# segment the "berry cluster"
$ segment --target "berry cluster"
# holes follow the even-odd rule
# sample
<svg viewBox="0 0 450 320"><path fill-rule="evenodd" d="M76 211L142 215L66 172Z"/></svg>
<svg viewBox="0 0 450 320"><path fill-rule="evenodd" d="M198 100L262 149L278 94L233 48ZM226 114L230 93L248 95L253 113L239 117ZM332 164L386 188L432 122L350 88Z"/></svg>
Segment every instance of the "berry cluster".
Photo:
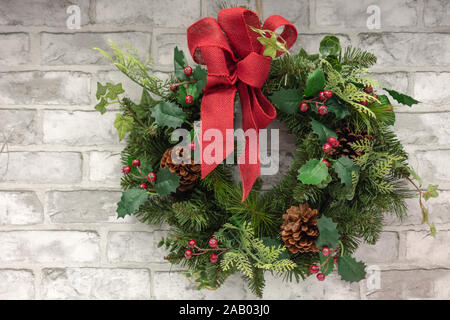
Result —
<svg viewBox="0 0 450 320"><path fill-rule="evenodd" d="M194 80L190 80L192 81L188 81L179 83L172 84L170 87L170 90L174 92L175 91L176 91L178 87L182 85L186 85L191 83L195 83L196 81ZM186 104L190 105L193 104L194 100L193 96L189 94L188 90L188 86L186 86L186 90L187 96L186 94L185 100ZM184 69L184 74L189 77L192 76L193 72L193 70L191 66L186 66Z"/></svg>
<svg viewBox="0 0 450 320"><path fill-rule="evenodd" d="M157 178L156 173L152 172L151 172L146 175L142 172L140 168L141 164L140 160L136 159L132 161L131 165L138 170L140 176L137 176L131 173L132 170L130 166L126 165L128 166L123 167L122 172L140 180L146 180L153 185L155 184ZM140 182L140 187L145 190L150 190L147 183L146 182L142 182L141 184Z"/></svg>
<svg viewBox="0 0 450 320"><path fill-rule="evenodd" d="M302 112L307 112L309 109L309 103L312 103L316 105L317 111L320 115L324 115L328 113L327 106L323 103L325 103L327 99L331 98L333 96L333 92L329 90L326 90L319 92L317 98L321 101L311 100L303 100L298 109Z"/></svg>
<svg viewBox="0 0 450 320"><path fill-rule="evenodd" d="M213 252L209 255L209 259L211 263L217 263L219 260L220 255L224 253L226 251L233 248L219 248L217 239L213 238L209 238L208 244L210 248L201 248L197 246L197 242L193 239L188 242L188 249L185 250L184 255L186 259L192 259L194 255L195 256L206 254L209 252ZM197 252L193 252L193 248L197 250Z"/></svg>
<svg viewBox="0 0 450 320"><path fill-rule="evenodd" d="M378 96L374 91L372 86L365 86L363 89L364 92L372 96L377 99L378 97ZM359 102L359 103L365 106L367 106L369 103L369 101L365 100L363 100Z"/></svg>
<svg viewBox="0 0 450 320"><path fill-rule="evenodd" d="M330 136L327 143L323 144L322 149L325 153L330 154L332 154L335 150L340 144L339 140L332 136ZM327 166L328 168L328 165Z"/></svg>
<svg viewBox="0 0 450 320"><path fill-rule="evenodd" d="M337 255L332 255L336 252L333 250L325 246L321 249L321 253L324 257L328 257L327 258L321 265L314 264L310 266L310 270L312 274L317 274L316 276L319 281L321 281L325 280L325 273L327 272L328 268L329 260L332 256L334 264L338 264L338 259ZM325 266L326 266L323 272L318 272Z"/></svg>

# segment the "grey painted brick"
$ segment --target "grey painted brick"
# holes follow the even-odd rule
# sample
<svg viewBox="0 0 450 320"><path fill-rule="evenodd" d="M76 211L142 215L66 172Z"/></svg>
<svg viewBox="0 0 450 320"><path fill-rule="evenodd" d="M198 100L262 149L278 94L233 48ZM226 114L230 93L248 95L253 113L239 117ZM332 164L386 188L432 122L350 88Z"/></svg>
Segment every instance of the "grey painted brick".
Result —
<svg viewBox="0 0 450 320"><path fill-rule="evenodd" d="M324 34L302 34L300 31L296 42L290 50L291 52L296 53L302 48L309 54L314 54L319 53L319 48L321 40L330 33ZM351 44L350 38L348 36L340 34L335 34L339 39L342 47L345 47Z"/></svg>
<svg viewBox="0 0 450 320"><path fill-rule="evenodd" d="M110 182L119 185L122 174L122 164L119 153L103 152L91 152L89 164L90 168L90 180L95 181Z"/></svg>
<svg viewBox="0 0 450 320"><path fill-rule="evenodd" d="M85 25L89 23L89 18L88 14L89 8L89 0L62 0L58 1L50 0L23 0L19 1L13 0L2 0L2 5L0 8L0 25L48 26L54 26L65 27L69 14L66 13L67 8L72 5L77 5L80 7L81 19L80 18L81 25Z"/></svg>
<svg viewBox="0 0 450 320"><path fill-rule="evenodd" d="M206 3L206 15L212 17L217 18L218 13L222 8L223 10L223 5L224 1L222 0L207 0ZM254 5L254 1L248 0L237 0L230 2L235 6L242 6L252 9L250 10L255 10Z"/></svg>
<svg viewBox="0 0 450 320"><path fill-rule="evenodd" d="M185 34L175 34L173 33L167 34L159 34L156 36L157 50L157 58L156 62L160 65L165 66L169 66L173 68L173 59L174 49L177 45L179 49L184 51L184 52L189 64L193 64L193 60L188 49L187 43L187 39Z"/></svg>
<svg viewBox="0 0 450 320"><path fill-rule="evenodd" d="M111 112L102 115L96 111L88 112L78 111L80 112L57 111L45 111L43 114L43 137L44 143L53 144L80 145L90 145L115 144L119 142L117 131L114 126L115 113Z"/></svg>
<svg viewBox="0 0 450 320"><path fill-rule="evenodd" d="M92 50L96 47L104 50L112 54L108 40L114 41L117 45L125 50L127 44L131 45L139 55L144 57L149 52L151 35L149 33L137 32L121 32L119 33L81 33L67 34L41 33L41 64L46 65L84 65L88 64L103 65L110 65L111 61L106 58L99 52Z"/></svg>
<svg viewBox="0 0 450 320"><path fill-rule="evenodd" d="M424 0L424 22L425 26L430 27L446 27L450 26L450 2L443 0Z"/></svg>
<svg viewBox="0 0 450 320"><path fill-rule="evenodd" d="M364 48L364 50L372 52L378 57L377 66L388 66L392 67L409 66L445 66L450 64L450 34L437 33L364 33L359 35L360 41L358 47Z"/></svg>
<svg viewBox="0 0 450 320"><path fill-rule="evenodd" d="M86 300L113 300L136 299L150 299L150 275L148 270L144 269L116 269L94 268L70 268L66 269L43 269L42 292L43 299Z"/></svg>
<svg viewBox="0 0 450 320"><path fill-rule="evenodd" d="M365 243L360 246L355 253L355 257L357 260L361 260L368 263L384 263L393 262L398 259L399 249L399 238L397 233L393 232L382 232L380 238L375 245L370 245Z"/></svg>
<svg viewBox="0 0 450 320"><path fill-rule="evenodd" d="M367 295L368 299L394 300L401 299L448 299L450 291L449 292L450 282L450 270L437 269L435 270L411 270L385 271L381 272L381 278L380 289L373 291L369 291Z"/></svg>
<svg viewBox="0 0 450 320"><path fill-rule="evenodd" d="M318 26L335 27L339 26L342 27L352 28L356 27L361 28L367 28L367 20L373 13L367 13L367 8L371 5L376 5L380 8L381 28L392 27L406 27L415 26L418 20L417 7L417 0L399 0L395 1L387 0L380 0L375 2L370 0L362 0L358 1L346 0L316 0L316 23Z"/></svg>
<svg viewBox="0 0 450 320"><path fill-rule="evenodd" d="M17 104L48 104L52 105L59 104L65 105L82 104L89 104L90 100L90 76L84 73L78 72L50 71L51 72L28 71L20 72L0 73L0 92L3 92L0 96L0 104L12 105Z"/></svg>
<svg viewBox="0 0 450 320"><path fill-rule="evenodd" d="M22 225L43 223L44 218L42 205L34 192L28 192L22 191L20 192L0 192L0 225Z"/></svg>
<svg viewBox="0 0 450 320"><path fill-rule="evenodd" d="M163 248L157 248L157 245L161 238L166 236L166 232L157 231L152 232L110 232L108 235L108 249L107 253L109 261L114 263L127 262L149 262L162 263L166 262L164 258L168 251Z"/></svg>
<svg viewBox="0 0 450 320"><path fill-rule="evenodd" d="M169 27L186 28L197 21L200 17L201 11L200 4L200 0L192 0L188 1L182 0L167 0L165 1L156 1L152 2L153 8L153 15L154 25L158 27Z"/></svg>
<svg viewBox="0 0 450 320"><path fill-rule="evenodd" d="M5 153L0 154L0 168L5 169L6 173L2 176L0 174L0 182L6 182L39 183L72 183L81 181L81 154L73 152L60 153L50 152L11 152L7 154Z"/></svg>
<svg viewBox="0 0 450 320"><path fill-rule="evenodd" d="M411 162L420 176L421 176L423 180L423 184L426 186L431 183L434 184L438 184L442 189L450 188L450 164L448 160L450 157L450 150L435 150L431 151L420 151L415 153L413 159L414 162Z"/></svg>
<svg viewBox="0 0 450 320"><path fill-rule="evenodd" d="M0 144L2 144L6 141L11 145L25 145L39 143L40 141L39 132L39 128L36 111L32 110L0 110Z"/></svg>
<svg viewBox="0 0 450 320"><path fill-rule="evenodd" d="M450 252L448 249L448 244L450 241L450 231L438 230L435 238L425 232L407 231L406 242L406 258L411 262L424 264L428 267L433 266L441 266L448 267L450 264Z"/></svg>
<svg viewBox="0 0 450 320"><path fill-rule="evenodd" d="M407 93L408 91L408 78L406 73L402 72L395 72L391 73L372 73L367 76L372 77L379 81L380 86L396 90L400 92ZM375 88L377 91L382 90L380 92L387 94L380 88Z"/></svg>
<svg viewBox="0 0 450 320"><path fill-rule="evenodd" d="M19 65L28 63L30 60L30 40L28 34L22 33L12 33L10 34L0 34L0 66Z"/></svg>
<svg viewBox="0 0 450 320"><path fill-rule="evenodd" d="M29 300L34 298L34 276L32 271L26 270L0 269L0 300Z"/></svg>
<svg viewBox="0 0 450 320"><path fill-rule="evenodd" d="M301 34L303 29L308 28L309 24L309 0L284 0L282 5L280 5L280 2L269 0L263 0L263 8L264 20L268 18L271 15L281 15L292 23L297 27L299 34Z"/></svg>
<svg viewBox="0 0 450 320"><path fill-rule="evenodd" d="M425 72L419 72L414 74L414 95L416 99L422 102L428 103L439 104L447 104L450 97L450 93L446 89L446 85L450 80L450 73L442 72L443 73Z"/></svg>
<svg viewBox="0 0 450 320"><path fill-rule="evenodd" d="M47 213L50 217L51 221L57 223L88 223L93 222L97 223L104 222L118 222L116 212L117 204L121 196L121 192L97 191L53 191L46 194L46 203Z"/></svg>
<svg viewBox="0 0 450 320"><path fill-rule="evenodd" d="M9 232L0 232L0 262L7 262L38 263L56 263L65 264L73 262L94 262L99 260L99 235L94 232L68 231L11 231Z"/></svg>

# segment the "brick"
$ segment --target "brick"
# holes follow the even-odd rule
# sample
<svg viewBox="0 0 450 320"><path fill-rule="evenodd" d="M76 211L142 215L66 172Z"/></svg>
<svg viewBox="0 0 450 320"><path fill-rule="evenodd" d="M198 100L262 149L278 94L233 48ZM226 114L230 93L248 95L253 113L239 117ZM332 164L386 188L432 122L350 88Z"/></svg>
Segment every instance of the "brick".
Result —
<svg viewBox="0 0 450 320"><path fill-rule="evenodd" d="M400 72L396 72L392 73L372 73L367 76L372 77L379 81L380 86L396 90L400 92L407 93L408 91L408 78L406 73ZM380 88L377 89L380 90Z"/></svg>
<svg viewBox="0 0 450 320"><path fill-rule="evenodd" d="M393 232L382 232L380 238L375 245L370 245L365 243L360 246L355 253L355 257L357 260L361 260L368 263L384 263L393 262L398 259L399 245L399 238L397 233Z"/></svg>
<svg viewBox="0 0 450 320"><path fill-rule="evenodd" d="M30 60L30 40L28 35L24 33L13 33L11 34L0 34L0 66L19 65L28 63Z"/></svg>
<svg viewBox="0 0 450 320"><path fill-rule="evenodd" d="M118 221L116 212L117 204L121 196L121 192L97 191L89 191L55 191L47 193L46 198L46 203L47 213L50 217L51 221L57 223L87 223L114 222Z"/></svg>
<svg viewBox="0 0 450 320"><path fill-rule="evenodd" d="M171 33L169 34L159 34L156 36L157 50L157 61L158 65L165 66L169 66L173 69L173 61L174 47L177 46L181 50L183 50L187 59L189 64L193 64L193 61L188 49L187 45L186 34L175 34Z"/></svg>
<svg viewBox="0 0 450 320"><path fill-rule="evenodd" d="M33 272L26 270L0 269L0 300L29 300L34 299L34 277Z"/></svg>
<svg viewBox="0 0 450 320"><path fill-rule="evenodd" d="M8 144L13 145L22 145L35 144L40 142L39 132L39 128L36 111L32 110L0 110L0 135L0 144L3 144L7 140Z"/></svg>
<svg viewBox="0 0 450 320"><path fill-rule="evenodd" d="M114 263L127 262L147 262L164 263L165 261L163 257L167 255L167 251L163 248L157 248L157 245L161 238L166 236L165 232L156 231L152 232L110 232L108 235L108 250L107 252L109 261Z"/></svg>
<svg viewBox="0 0 450 320"><path fill-rule="evenodd" d="M200 17L201 11L200 4L200 0L192 0L188 1L182 0L168 0L163 2L157 1L152 2L153 8L153 17L154 25L158 27L169 27L186 28L197 21Z"/></svg>
<svg viewBox="0 0 450 320"><path fill-rule="evenodd" d="M119 143L119 139L114 125L115 113L111 112L102 115L96 111L88 112L48 111L43 112L43 137L44 143L53 144L78 145L91 145L114 144Z"/></svg>
<svg viewBox="0 0 450 320"><path fill-rule="evenodd" d="M448 100L450 97L450 93L446 89L446 85L450 80L450 73L419 72L414 74L414 95L416 99L420 101L425 103L440 104L448 104Z"/></svg>
<svg viewBox="0 0 450 320"><path fill-rule="evenodd" d="M434 184L438 184L440 188L445 189L450 187L450 164L448 160L450 156L450 150L435 150L431 151L418 151L414 156L415 163L411 162L416 169L419 175L423 180L423 185L426 186L431 183Z"/></svg>
<svg viewBox="0 0 450 320"><path fill-rule="evenodd" d="M223 5L224 1L222 0L209 0L207 1L206 2L206 11L207 16L217 18L218 13L222 8L223 10ZM233 1L233 5L239 6L243 6L251 9L254 10L253 1L247 0L239 0L237 1Z"/></svg>
<svg viewBox="0 0 450 320"><path fill-rule="evenodd" d="M450 192L446 191L439 191L439 197L428 200L425 204L432 218L430 219L436 224L441 224L450 223ZM406 202L408 209L408 216L401 222L394 222L395 224L410 225L421 225L422 216L421 211L418 200L418 197L410 199L407 199Z"/></svg>
<svg viewBox="0 0 450 320"><path fill-rule="evenodd" d="M182 273L178 272L156 272L153 278L154 283L153 286L154 298L160 300L207 300L211 299L218 300L233 300L254 299L255 297L246 289L246 285L243 279L237 275L230 276L227 280L219 289L214 291L208 290L197 290L197 286L188 281Z"/></svg>
<svg viewBox="0 0 450 320"><path fill-rule="evenodd" d="M134 102L139 103L142 95L143 88L130 79L121 72L119 71L106 71L104 72L100 72L97 74L99 83L105 84L109 82L114 84L121 83L127 97L133 100ZM159 77L155 72L150 74Z"/></svg>
<svg viewBox="0 0 450 320"><path fill-rule="evenodd" d="M283 1L283 5L275 1L269 0L263 0L263 8L264 20L270 16L275 14L283 16L285 18L295 25L298 29L299 33L301 33L303 29L308 28L309 24L309 0L287 0Z"/></svg>
<svg viewBox="0 0 450 320"><path fill-rule="evenodd" d="M450 133L450 128L446 125L450 120L450 113L435 113L421 114L417 113L413 114L408 114L400 113L396 115L396 122L394 128L397 135L401 142L405 144L420 145L439 145L443 146L448 145L448 139L446 138Z"/></svg>
<svg viewBox="0 0 450 320"><path fill-rule="evenodd" d="M144 269L116 269L94 268L74 268L62 269L57 268L53 269L43 269L42 292L43 299L58 300L129 300L137 299L141 300L150 298L150 275L148 270Z"/></svg>
<svg viewBox="0 0 450 320"><path fill-rule="evenodd" d="M65 264L73 262L94 262L99 260L99 235L94 232L68 231L10 231L10 232L0 232L0 262L6 262L29 263L56 263Z"/></svg>
<svg viewBox="0 0 450 320"><path fill-rule="evenodd" d="M381 278L380 289L368 292L367 297L368 299L379 300L420 299L448 299L449 288L450 284L450 274L449 270L437 269L435 270L412 270L390 271L385 271L381 272Z"/></svg>
<svg viewBox="0 0 450 320"><path fill-rule="evenodd" d="M72 5L78 5L80 8L80 24L85 25L89 23L89 18L88 14L89 10L89 0L64 0L60 1L46 0L23 0L19 1L11 0L2 0L2 5L0 8L0 25L12 25L35 26L40 26L65 27L69 14L66 13L67 8Z"/></svg>
<svg viewBox="0 0 450 320"><path fill-rule="evenodd" d="M413 67L430 66L445 66L450 64L450 34L438 33L363 33L359 35L360 40L358 47L363 48L367 51L372 52L378 57L377 66L390 67L394 67L409 66Z"/></svg>
<svg viewBox="0 0 450 320"><path fill-rule="evenodd" d="M44 218L42 205L34 192L27 192L23 191L21 192L0 192L0 225L25 225L43 223Z"/></svg>
<svg viewBox="0 0 450 320"><path fill-rule="evenodd" d="M122 164L121 159L119 153L101 152L91 152L89 166L90 164L90 180L93 181L111 182L118 185L122 176Z"/></svg>
<svg viewBox="0 0 450 320"><path fill-rule="evenodd" d="M367 13L367 8L371 5L375 4L380 8L381 28L392 27L406 27L415 26L418 20L417 9L417 0L401 0L397 1L381 0L374 2L370 0L351 1L345 0L318 0L316 3L316 23L318 26L356 28L367 28L367 22L369 17L373 15L373 12Z"/></svg>
<svg viewBox="0 0 450 320"><path fill-rule="evenodd" d="M443 0L424 0L424 22L425 26L430 27L446 27L450 26L450 2Z"/></svg>
<svg viewBox="0 0 450 320"><path fill-rule="evenodd" d="M149 52L151 35L149 33L137 32L122 32L118 33L81 33L67 34L41 33L41 63L45 65L88 65L92 64L99 65L110 65L111 61L98 52L92 49L96 47L111 53L110 46L107 40L112 40L120 47L125 49L125 43L130 44L137 52L140 56L144 56Z"/></svg>
<svg viewBox="0 0 450 320"><path fill-rule="evenodd" d="M323 38L330 34L304 34L300 33L296 42L290 51L297 54L302 47L308 54L314 54L319 53L320 42ZM344 35L338 34L334 34L339 38L341 45L343 48L351 44L349 37Z"/></svg>
<svg viewBox="0 0 450 320"><path fill-rule="evenodd" d="M73 183L81 181L81 169L82 163L80 154L73 152L63 152L59 153L53 152L11 152L7 154L4 153L0 154L0 168L6 168L6 173L0 177L0 182L19 182L31 184L38 183Z"/></svg>
<svg viewBox="0 0 450 320"><path fill-rule="evenodd" d="M90 75L79 72L51 71L52 72L29 71L25 72L20 72L0 73L0 90L2 94L0 97L0 104L10 105L21 104L48 104L52 105L59 104L63 105L84 104L90 104L89 94L90 90Z"/></svg>
<svg viewBox="0 0 450 320"><path fill-rule="evenodd" d="M408 231L406 237L406 258L411 262L416 263L420 263L427 267L436 266L450 267L450 254L448 248L448 244L450 240L450 231L438 230L435 238L426 234L427 232Z"/></svg>

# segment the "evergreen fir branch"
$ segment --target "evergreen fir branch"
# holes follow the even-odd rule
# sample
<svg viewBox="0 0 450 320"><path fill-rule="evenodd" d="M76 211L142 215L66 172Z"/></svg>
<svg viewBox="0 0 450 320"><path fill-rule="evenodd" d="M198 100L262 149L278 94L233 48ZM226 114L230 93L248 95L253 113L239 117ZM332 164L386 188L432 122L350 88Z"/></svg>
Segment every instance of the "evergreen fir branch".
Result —
<svg viewBox="0 0 450 320"><path fill-rule="evenodd" d="M377 61L377 57L373 54L369 52L361 50L360 48L354 48L349 46L345 48L343 56L341 60L341 64L344 65L358 66L366 68L373 66Z"/></svg>

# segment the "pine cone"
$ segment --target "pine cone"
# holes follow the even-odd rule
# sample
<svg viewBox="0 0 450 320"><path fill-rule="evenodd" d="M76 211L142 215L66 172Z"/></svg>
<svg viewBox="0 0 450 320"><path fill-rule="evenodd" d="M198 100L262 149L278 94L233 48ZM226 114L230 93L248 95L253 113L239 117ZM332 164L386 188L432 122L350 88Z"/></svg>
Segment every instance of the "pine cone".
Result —
<svg viewBox="0 0 450 320"><path fill-rule="evenodd" d="M362 156L363 153L356 151L352 148L352 143L366 139L372 140L372 135L367 134L367 132L356 133L348 127L343 127L345 128L340 128L336 129L336 133L338 137L340 144L336 149L333 155L339 157L343 156L347 156L352 159Z"/></svg>
<svg viewBox="0 0 450 320"><path fill-rule="evenodd" d="M317 216L318 212L317 209L311 209L308 204L301 204L298 206L291 206L282 217L284 221L281 227L282 230L280 234L285 245L291 253L317 252L319 251L315 244L315 242L319 234L317 223Z"/></svg>
<svg viewBox="0 0 450 320"><path fill-rule="evenodd" d="M191 163L182 163L183 151L184 150L182 147L174 147L166 150L161 160L160 165L161 168L166 168L180 176L181 176L180 185L177 189L183 192L193 188L200 177L201 168L200 164L194 164L194 159L191 158ZM175 155L178 157L174 159L172 157L172 151L175 148Z"/></svg>

